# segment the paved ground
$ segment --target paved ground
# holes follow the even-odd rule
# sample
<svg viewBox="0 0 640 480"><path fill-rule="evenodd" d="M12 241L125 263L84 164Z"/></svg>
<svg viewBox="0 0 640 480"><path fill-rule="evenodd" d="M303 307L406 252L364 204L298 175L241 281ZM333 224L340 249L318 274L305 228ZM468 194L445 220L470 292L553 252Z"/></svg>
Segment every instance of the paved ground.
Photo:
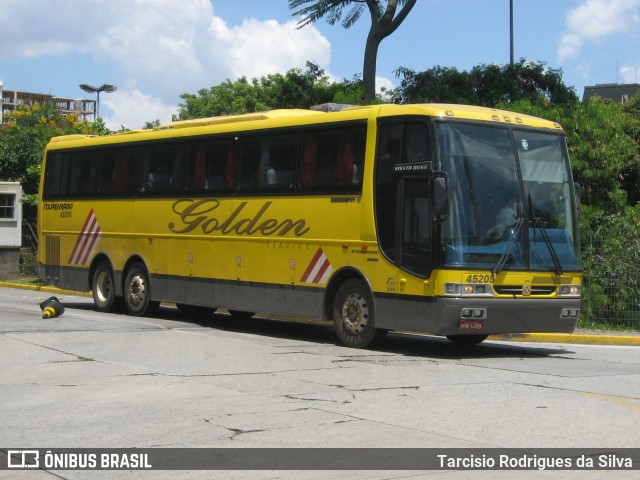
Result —
<svg viewBox="0 0 640 480"><path fill-rule="evenodd" d="M494 340L528 342L545 342L556 343L604 345L635 346L640 346L640 331L601 331L582 329L577 329L573 334L516 334L494 335L489 340ZM0 287L4 287L24 289L45 292L55 294L59 294L72 293L78 295L89 296L89 294L81 294L77 292L66 292L57 288L47 286L37 287L18 283L36 278L28 277L19 278L15 281L0 281Z"/></svg>
<svg viewBox="0 0 640 480"><path fill-rule="evenodd" d="M67 308L63 316L43 321L38 305L53 292L0 287L0 402L0 447L15 448L160 448L265 448L355 448L365 451L372 448L584 448L617 449L640 446L640 351L637 347L538 342L532 343L490 340L472 350L460 351L441 338L392 334L380 349L356 350L339 346L330 326L257 319L239 323L226 315L215 315L205 322L184 318L175 308L164 307L155 318L139 318L95 312L90 298L57 292ZM538 472L458 471L356 471L92 472L49 469L31 473L0 471L0 478L39 479L167 478L406 479L522 478L539 477ZM544 473L555 478L637 478L637 472L562 471Z"/></svg>

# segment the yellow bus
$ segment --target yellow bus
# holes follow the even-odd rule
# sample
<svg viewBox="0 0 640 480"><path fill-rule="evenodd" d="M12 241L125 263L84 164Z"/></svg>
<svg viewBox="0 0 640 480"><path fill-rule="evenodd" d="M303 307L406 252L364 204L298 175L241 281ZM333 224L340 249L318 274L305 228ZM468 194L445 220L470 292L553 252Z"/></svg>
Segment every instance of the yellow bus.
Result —
<svg viewBox="0 0 640 480"><path fill-rule="evenodd" d="M238 317L260 314L332 320L341 343L353 347L365 347L383 338L389 330L444 335L456 344L476 344L492 333L573 332L580 314L582 278L577 229L577 203L563 129L556 123L516 113L462 105L425 104L354 107L335 112L315 110L284 110L175 122L150 130L96 137L77 135L52 138L46 149L42 171L39 211L39 276L48 283L67 289L92 292L97 310L108 312L122 306L132 315L152 315L161 301L176 303L182 311L209 314L219 307Z"/></svg>

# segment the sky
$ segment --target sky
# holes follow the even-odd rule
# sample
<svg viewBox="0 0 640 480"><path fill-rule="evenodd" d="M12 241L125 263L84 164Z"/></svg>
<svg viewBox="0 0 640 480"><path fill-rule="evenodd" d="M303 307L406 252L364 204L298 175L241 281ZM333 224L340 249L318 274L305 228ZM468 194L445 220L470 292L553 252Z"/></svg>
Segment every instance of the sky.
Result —
<svg viewBox="0 0 640 480"><path fill-rule="evenodd" d="M148 121L168 122L178 110L182 95L244 76L251 79L296 68L304 70L307 60L319 65L335 81L361 76L365 41L371 23L367 12L351 29L321 21L298 29L299 16L293 16L286 0L3 0L0 21L0 77L5 89L51 94L59 97L96 99L79 88L82 83L99 86L105 83L117 85L117 92L100 95L100 115L110 129L140 128ZM514 0L514 59L525 58L563 71L563 81L581 97L585 86L606 83L639 83L640 51L640 0ZM378 54L377 85L388 87L400 85L395 72L401 66L419 72L437 66L468 70L480 64L506 64L510 61L509 0L419 0L409 16L396 32L382 41Z"/></svg>

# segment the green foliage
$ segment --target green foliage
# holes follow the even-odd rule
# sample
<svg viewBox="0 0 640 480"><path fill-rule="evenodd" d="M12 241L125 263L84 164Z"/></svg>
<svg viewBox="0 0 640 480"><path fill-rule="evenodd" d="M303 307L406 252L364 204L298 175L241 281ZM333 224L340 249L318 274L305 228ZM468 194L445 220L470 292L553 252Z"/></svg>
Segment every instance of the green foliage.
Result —
<svg viewBox="0 0 640 480"><path fill-rule="evenodd" d="M438 66L419 73L403 67L397 68L396 73L401 80L402 103L439 102L478 105L492 107L503 102L514 102L525 98L534 99L541 97L555 105L564 105L575 104L578 100L574 90L563 83L561 70L547 68L544 63L530 62L523 59L513 65L479 65L468 71L459 71L455 68Z"/></svg>
<svg viewBox="0 0 640 480"><path fill-rule="evenodd" d="M624 188L628 195L628 200L629 204L633 205L640 202L640 92L630 99L623 105L622 110L625 116L624 121L624 131L629 138L634 141L636 146L635 155L631 158L627 158L622 174Z"/></svg>
<svg viewBox="0 0 640 480"><path fill-rule="evenodd" d="M585 285L583 315L587 318L600 320L612 325L624 325L640 329L640 278L638 274L640 267L640 206L627 207L618 213L603 215L597 212L588 212L587 218L584 222L583 235L584 239L583 258L585 270Z"/></svg>
<svg viewBox="0 0 640 480"><path fill-rule="evenodd" d="M157 119L153 121L146 121L142 129L144 130L147 129L153 129L159 127L161 123L159 119Z"/></svg>
<svg viewBox="0 0 640 480"><path fill-rule="evenodd" d="M31 106L22 106L17 109L7 123L1 126L0 131L0 180L19 182L22 186L24 194L23 200L24 206L23 214L25 219L32 222L35 220L40 176L40 166L45 146L52 137L60 135L77 134L102 135L110 132L101 120L91 123L85 121L79 122L75 114L63 114L53 105L43 105L35 104Z"/></svg>
<svg viewBox="0 0 640 480"><path fill-rule="evenodd" d="M323 70L316 65L308 62L306 72L299 69L291 69L285 75L275 74L264 76L259 79L248 80L245 76L233 82L228 79L220 85L200 90L195 94L184 93L179 97L185 101L180 104L178 115L173 117L174 120L183 120L195 118L203 118L215 116L243 114L282 108L308 108L313 105L334 101L334 97L341 91L341 83L330 83Z"/></svg>
<svg viewBox="0 0 640 480"><path fill-rule="evenodd" d="M18 269L21 274L30 275L37 275L37 256L34 254L27 254L22 256L19 265Z"/></svg>
<svg viewBox="0 0 640 480"><path fill-rule="evenodd" d="M562 125L567 135L567 140L575 181L580 184L582 203L604 212L617 212L627 204L627 191L625 191L625 180L638 164L639 144L625 133L625 126L628 118L619 104L596 97L586 101L555 106L541 97L530 97L511 103L498 103L499 107L555 121Z"/></svg>

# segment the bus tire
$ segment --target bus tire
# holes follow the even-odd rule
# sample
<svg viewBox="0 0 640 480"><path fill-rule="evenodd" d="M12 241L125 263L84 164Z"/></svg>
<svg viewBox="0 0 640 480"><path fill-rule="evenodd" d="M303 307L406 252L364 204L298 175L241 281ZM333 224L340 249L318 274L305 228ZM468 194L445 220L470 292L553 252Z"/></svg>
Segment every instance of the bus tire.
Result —
<svg viewBox="0 0 640 480"><path fill-rule="evenodd" d="M338 288L333 301L332 316L337 336L345 346L356 348L363 348L374 345L386 338L387 330L375 328L375 310L372 295L367 287L360 279L349 279Z"/></svg>
<svg viewBox="0 0 640 480"><path fill-rule="evenodd" d="M488 335L481 335L478 334L474 335L450 335L446 337L450 342L457 346L464 347L469 347L474 346L482 342L488 338Z"/></svg>
<svg viewBox="0 0 640 480"><path fill-rule="evenodd" d="M130 267L127 273L124 286L124 294L125 302L128 312L134 316L146 316L154 314L157 310L159 306L159 302L151 300L151 290L150 286L149 275L143 263L137 262Z"/></svg>
<svg viewBox="0 0 640 480"><path fill-rule="evenodd" d="M97 311L102 312L110 312L114 311L117 302L114 275L109 263L102 261L104 262L99 263L93 273L92 280L92 288L93 300Z"/></svg>
<svg viewBox="0 0 640 480"><path fill-rule="evenodd" d="M256 312L250 312L235 310L228 310L230 314L234 319L239 320L247 320L255 315Z"/></svg>

